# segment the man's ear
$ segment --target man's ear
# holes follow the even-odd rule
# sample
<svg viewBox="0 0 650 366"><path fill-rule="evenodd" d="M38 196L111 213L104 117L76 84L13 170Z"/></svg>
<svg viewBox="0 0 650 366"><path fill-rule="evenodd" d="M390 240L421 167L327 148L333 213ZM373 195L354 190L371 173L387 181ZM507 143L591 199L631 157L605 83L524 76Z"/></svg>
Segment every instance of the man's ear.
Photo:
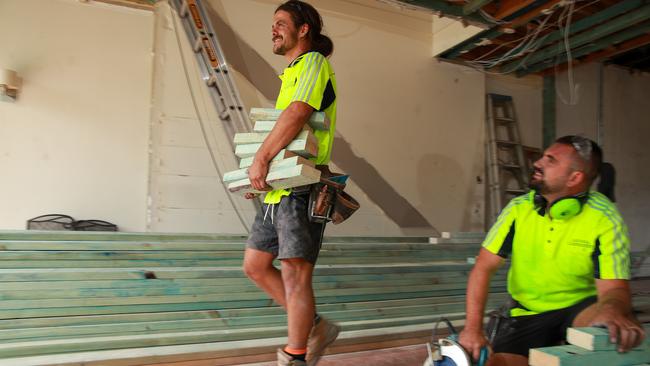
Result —
<svg viewBox="0 0 650 366"><path fill-rule="evenodd" d="M306 22L305 24L301 25L298 32L299 38L303 38L304 37L308 34L309 30L309 26Z"/></svg>
<svg viewBox="0 0 650 366"><path fill-rule="evenodd" d="M575 170L577 171L575 171L571 172L569 178L567 182L567 186L570 187L574 187L579 185L583 183L586 178L586 176L584 172Z"/></svg>

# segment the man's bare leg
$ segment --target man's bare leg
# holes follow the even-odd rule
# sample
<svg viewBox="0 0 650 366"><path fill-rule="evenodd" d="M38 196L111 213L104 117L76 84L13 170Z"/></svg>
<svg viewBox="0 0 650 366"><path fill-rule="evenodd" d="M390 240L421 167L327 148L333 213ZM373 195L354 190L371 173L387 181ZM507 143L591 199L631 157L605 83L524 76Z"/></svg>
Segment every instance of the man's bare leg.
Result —
<svg viewBox="0 0 650 366"><path fill-rule="evenodd" d="M528 366L528 358L517 354L505 353L496 353L491 356L488 361L486 366Z"/></svg>
<svg viewBox="0 0 650 366"><path fill-rule="evenodd" d="M272 265L275 257L270 253L250 248L246 248L243 267L245 273L256 285L270 296L278 304L282 306L286 311L286 299L284 285L280 271Z"/></svg>
<svg viewBox="0 0 650 366"><path fill-rule="evenodd" d="M281 273L286 299L286 306L288 317L288 347L294 349L306 349L307 345L307 340L313 324L315 309L315 304L312 283L312 277L314 265L301 258L282 259L281 263L282 269Z"/></svg>

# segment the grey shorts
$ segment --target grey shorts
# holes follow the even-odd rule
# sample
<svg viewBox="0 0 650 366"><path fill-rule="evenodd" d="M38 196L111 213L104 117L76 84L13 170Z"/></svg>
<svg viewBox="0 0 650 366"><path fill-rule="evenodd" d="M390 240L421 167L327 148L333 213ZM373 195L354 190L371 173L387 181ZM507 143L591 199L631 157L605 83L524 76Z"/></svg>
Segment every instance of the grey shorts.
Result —
<svg viewBox="0 0 650 366"><path fill-rule="evenodd" d="M283 197L279 203L274 205L263 204L261 212L257 213L246 247L270 253L279 259L302 258L313 264L316 262L321 245L325 224L313 223L309 221L307 210L309 197L309 193L297 194L292 193L288 196Z"/></svg>

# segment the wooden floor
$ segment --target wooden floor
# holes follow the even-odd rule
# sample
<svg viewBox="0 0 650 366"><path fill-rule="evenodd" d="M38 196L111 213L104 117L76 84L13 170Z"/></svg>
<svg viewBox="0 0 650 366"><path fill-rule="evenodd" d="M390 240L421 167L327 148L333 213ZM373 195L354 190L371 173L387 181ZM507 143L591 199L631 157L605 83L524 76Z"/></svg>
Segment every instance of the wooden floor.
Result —
<svg viewBox="0 0 650 366"><path fill-rule="evenodd" d="M422 345L407 346L368 351L348 353L326 356L319 362L318 366L398 366L411 365L418 366L424 363L427 356L426 346ZM276 362L259 363L240 365L238 366L275 366Z"/></svg>

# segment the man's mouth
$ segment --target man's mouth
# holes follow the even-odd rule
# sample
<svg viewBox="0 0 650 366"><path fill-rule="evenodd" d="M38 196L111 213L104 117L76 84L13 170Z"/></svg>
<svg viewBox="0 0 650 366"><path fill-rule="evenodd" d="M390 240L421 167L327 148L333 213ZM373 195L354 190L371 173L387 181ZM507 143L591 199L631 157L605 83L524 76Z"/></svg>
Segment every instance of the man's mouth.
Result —
<svg viewBox="0 0 650 366"><path fill-rule="evenodd" d="M283 39L279 36L274 37L272 39L273 43L275 43L282 40Z"/></svg>
<svg viewBox="0 0 650 366"><path fill-rule="evenodd" d="M536 169L533 174L532 177L534 179L539 179L543 178L543 174L541 170Z"/></svg>

